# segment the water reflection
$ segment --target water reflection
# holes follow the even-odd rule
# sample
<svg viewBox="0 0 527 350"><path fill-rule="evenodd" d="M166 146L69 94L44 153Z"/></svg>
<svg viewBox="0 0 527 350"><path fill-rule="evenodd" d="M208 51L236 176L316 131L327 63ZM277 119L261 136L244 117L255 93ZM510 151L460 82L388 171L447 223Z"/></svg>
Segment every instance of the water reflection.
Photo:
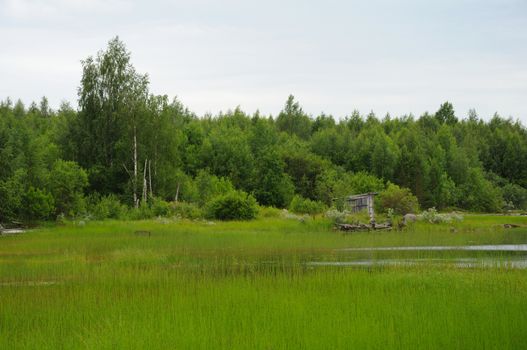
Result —
<svg viewBox="0 0 527 350"><path fill-rule="evenodd" d="M520 252L527 252L527 244L505 244L503 245L477 245L455 246L417 246L395 247L380 247L358 248L349 248L339 249L342 251L451 251L456 250L479 251L497 251Z"/></svg>
<svg viewBox="0 0 527 350"><path fill-rule="evenodd" d="M440 266L452 266L464 268L504 268L527 269L527 244L503 244L499 245L476 245L454 246L409 246L349 248L335 250L332 257L313 259L305 264L313 267L320 266L364 267L375 266L413 266L417 265Z"/></svg>
<svg viewBox="0 0 527 350"><path fill-rule="evenodd" d="M506 268L527 269L527 258L519 259L500 260L494 259L462 258L464 259L379 259L348 261L322 261L308 262L307 266L349 266L353 267L388 266L405 266L428 265L446 265L465 268Z"/></svg>

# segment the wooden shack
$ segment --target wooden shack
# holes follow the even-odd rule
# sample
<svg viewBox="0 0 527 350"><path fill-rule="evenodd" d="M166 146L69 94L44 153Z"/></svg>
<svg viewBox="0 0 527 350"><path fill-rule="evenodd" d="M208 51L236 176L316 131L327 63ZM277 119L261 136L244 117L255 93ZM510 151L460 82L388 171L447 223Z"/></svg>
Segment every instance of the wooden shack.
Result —
<svg viewBox="0 0 527 350"><path fill-rule="evenodd" d="M374 225L375 221L374 204L374 197L379 193L373 192L355 195L351 195L346 198L346 201L351 211L355 213L360 211L367 210L368 214L370 218L370 223Z"/></svg>

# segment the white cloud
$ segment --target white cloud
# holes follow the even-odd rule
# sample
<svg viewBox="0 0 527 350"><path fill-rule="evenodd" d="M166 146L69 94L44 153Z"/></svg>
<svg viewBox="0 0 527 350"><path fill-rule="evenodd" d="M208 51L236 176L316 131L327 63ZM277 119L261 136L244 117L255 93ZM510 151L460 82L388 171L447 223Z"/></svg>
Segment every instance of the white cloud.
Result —
<svg viewBox="0 0 527 350"><path fill-rule="evenodd" d="M445 100L453 102L459 115L465 115L469 108L476 108L482 116L489 117L497 110L505 116L512 115L527 121L527 106L523 100L527 93L527 47L523 44L527 39L527 5L520 1L446 1L434 5L408 0L395 4L388 1L363 2L330 0L326 3L310 1L265 2L229 1L175 1L153 0L147 3L134 1L0 0L0 34L3 44L0 50L0 99L9 96L31 102L45 94L55 107L64 98L75 104L76 92L81 72L80 60L104 48L111 36L120 35L132 52L132 60L138 71L150 73L152 92L177 96L199 114L241 106L249 111L277 114L290 92L297 96L307 112L314 114L324 111L339 116L347 115L356 108L366 113L373 109L380 116L390 111L392 115L433 111Z"/></svg>
<svg viewBox="0 0 527 350"><path fill-rule="evenodd" d="M27 21L34 20L54 20L73 15L85 15L88 13L106 14L115 12L127 7L127 2L118 0L5 0L2 7L4 15L14 19Z"/></svg>

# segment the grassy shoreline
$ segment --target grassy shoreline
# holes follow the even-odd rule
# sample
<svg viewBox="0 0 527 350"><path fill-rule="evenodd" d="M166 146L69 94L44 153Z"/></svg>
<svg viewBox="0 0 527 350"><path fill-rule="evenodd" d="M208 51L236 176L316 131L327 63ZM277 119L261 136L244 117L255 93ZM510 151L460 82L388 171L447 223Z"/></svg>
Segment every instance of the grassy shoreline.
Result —
<svg viewBox="0 0 527 350"><path fill-rule="evenodd" d="M469 215L462 223L433 225L418 223L403 232L356 233L347 235L332 231L330 223L322 219L300 221L269 218L249 222L199 223L185 221L89 222L82 227L74 225L41 228L22 235L2 238L0 249L0 348L19 349L113 349L117 348L240 349L288 349L292 348L347 349L351 348L388 349L424 348L429 349L459 348L524 349L524 335L527 331L527 270L489 268L459 268L453 265L381 266L358 268L308 266L305 262L319 259L339 261L344 255L336 249L348 247L403 245L439 245L527 243L527 228L504 230L501 225L505 223L527 223L526 217L486 216ZM134 231L149 229L152 237L135 236ZM383 258L382 254L366 253L369 259ZM420 253L423 258L431 257L433 253ZM404 257L406 253L397 252L395 257Z"/></svg>

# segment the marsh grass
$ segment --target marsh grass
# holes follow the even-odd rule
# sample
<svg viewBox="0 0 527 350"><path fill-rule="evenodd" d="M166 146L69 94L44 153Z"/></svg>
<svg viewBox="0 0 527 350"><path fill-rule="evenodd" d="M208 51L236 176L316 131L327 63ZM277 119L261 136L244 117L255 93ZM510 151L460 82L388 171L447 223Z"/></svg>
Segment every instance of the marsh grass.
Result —
<svg viewBox="0 0 527 350"><path fill-rule="evenodd" d="M527 243L527 230L523 228L504 230L502 223L527 223L525 217L467 216L461 223L433 225L418 223L401 232L368 232L345 235L332 231L330 222L320 218L302 222L271 217L249 222L210 223L185 221L89 222L81 228L73 224L39 229L23 235L1 238L0 245L0 349L167 349L286 349L297 348L340 349L436 349L455 348L516 349L525 348L524 336L527 330L527 271L499 268L459 268L454 265L376 266L361 268L311 266L306 262L396 258L448 259L460 257L460 251L430 252L344 252L341 248L360 247ZM136 230L148 230L153 234L149 237L133 235ZM488 257L484 252L470 252L472 257Z"/></svg>

